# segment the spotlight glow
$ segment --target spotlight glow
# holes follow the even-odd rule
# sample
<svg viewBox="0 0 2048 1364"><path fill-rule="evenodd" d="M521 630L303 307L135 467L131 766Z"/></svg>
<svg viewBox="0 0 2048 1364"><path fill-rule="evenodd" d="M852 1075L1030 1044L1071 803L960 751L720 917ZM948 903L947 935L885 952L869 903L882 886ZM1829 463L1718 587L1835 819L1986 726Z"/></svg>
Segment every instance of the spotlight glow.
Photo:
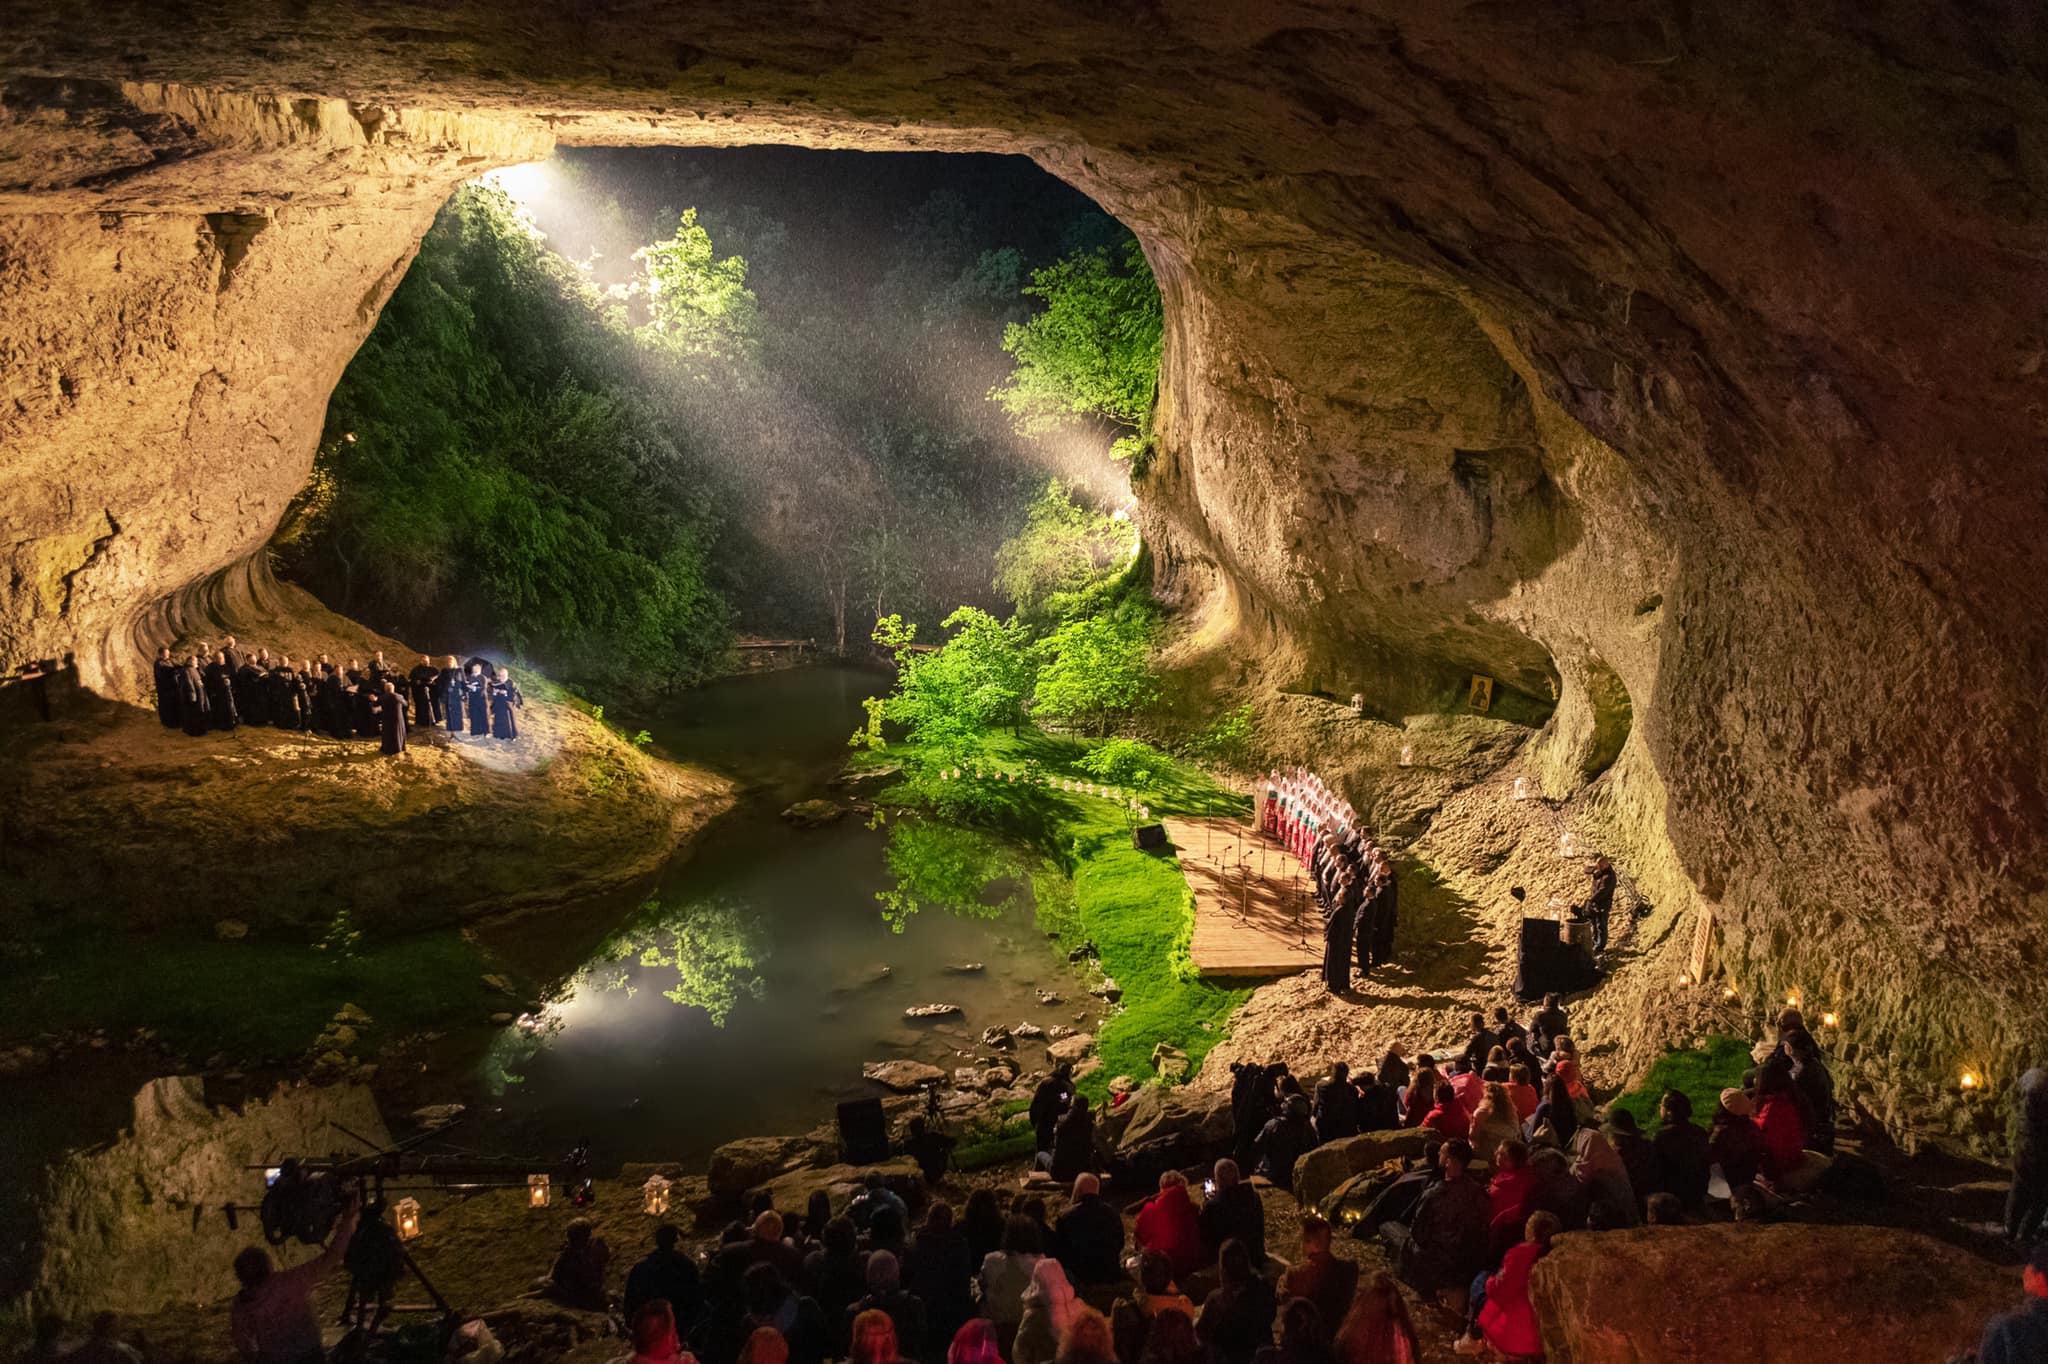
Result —
<svg viewBox="0 0 2048 1364"><path fill-rule="evenodd" d="M482 183L505 194L520 206L530 206L559 192L559 177L548 162L534 162L492 170L481 177Z"/></svg>

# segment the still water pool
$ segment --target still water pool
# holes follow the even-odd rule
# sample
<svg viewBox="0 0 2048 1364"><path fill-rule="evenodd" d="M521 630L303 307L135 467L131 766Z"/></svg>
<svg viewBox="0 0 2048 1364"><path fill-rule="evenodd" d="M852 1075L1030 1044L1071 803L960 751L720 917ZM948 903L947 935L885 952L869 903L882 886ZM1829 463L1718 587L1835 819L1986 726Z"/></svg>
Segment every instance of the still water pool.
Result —
<svg viewBox="0 0 2048 1364"><path fill-rule="evenodd" d="M990 1024L1075 1024L1083 1002L1067 963L1035 928L1026 864L1018 853L979 835L852 814L821 829L800 830L779 817L791 802L827 794L861 718L860 702L884 684L877 674L846 668L818 667L717 682L690 694L670 717L645 722L669 753L725 771L748 789L660 879L646 905L598 905L485 929L483 943L518 972L552 982L539 1017L498 1031L473 1083L495 1144L560 1149L588 1138L596 1155L623 1160L692 1159L737 1136L803 1131L831 1119L837 1101L886 1092L861 1076L862 1063L906 1057L951 1069ZM905 1020L905 1009L933 1002L962 1005L962 1013L929 1023ZM1039 987L1068 995L1069 1004L1040 1006Z"/></svg>

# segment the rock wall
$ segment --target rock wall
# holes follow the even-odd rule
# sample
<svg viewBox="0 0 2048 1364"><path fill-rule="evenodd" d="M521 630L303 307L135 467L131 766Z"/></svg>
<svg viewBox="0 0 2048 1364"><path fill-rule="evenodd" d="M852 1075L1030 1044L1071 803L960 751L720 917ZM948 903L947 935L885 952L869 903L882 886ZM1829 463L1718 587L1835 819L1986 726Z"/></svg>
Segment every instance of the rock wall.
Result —
<svg viewBox="0 0 2048 1364"><path fill-rule="evenodd" d="M114 3L83 27L56 6L20 17L0 39L7 175L0 187L0 297L10 314L0 453L0 547L10 566L0 656L76 650L89 681L117 682L146 604L255 545L307 465L321 401L443 190L466 171L565 141L966 148L1026 152L1097 197L1145 240L1169 307L1159 463L1144 492L1168 590L1217 609L1202 636L1282 680L1367 692L1383 716L1440 708L1476 670L1532 720L1555 708L1531 762L1554 796L1598 772L1623 864L1665 900L1714 912L1729 977L1757 1009L1788 990L1835 1007L1866 1040L1864 1099L1897 1123L1931 1117L1915 1097L1967 1065L2009 1075L2048 1003L2038 966L2048 954L2048 722L2032 698L2048 656L2043 436L2048 433L2048 158L2043 16L2020 6L1589 3L1571 7L1187 3L965 7L768 0L687 9L640 0L581 5L450 3L224 7L197 26L173 8Z"/></svg>
<svg viewBox="0 0 2048 1364"><path fill-rule="evenodd" d="M366 1149L335 1124L381 1145L390 1141L370 1092L358 1086L280 1088L270 1099L251 1102L239 1111L208 1106L198 1077L169 1076L150 1082L136 1095L133 1127L105 1148L73 1155L49 1172L42 1200L43 1249L40 1268L21 1315L55 1312L77 1322L107 1308L134 1315L173 1305L218 1302L234 1289L229 1265L238 1250L264 1241L255 1208L263 1193L262 1168L290 1155L318 1156ZM314 1252L296 1243L275 1253L286 1263L302 1262ZM228 1204L249 1205L231 1230L223 1209Z"/></svg>

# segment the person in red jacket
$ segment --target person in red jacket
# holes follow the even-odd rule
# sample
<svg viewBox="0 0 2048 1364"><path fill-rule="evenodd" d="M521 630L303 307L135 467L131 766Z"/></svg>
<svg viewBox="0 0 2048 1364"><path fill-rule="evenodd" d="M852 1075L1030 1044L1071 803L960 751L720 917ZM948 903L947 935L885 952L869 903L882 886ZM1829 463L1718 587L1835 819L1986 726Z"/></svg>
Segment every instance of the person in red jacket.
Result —
<svg viewBox="0 0 2048 1364"><path fill-rule="evenodd" d="M1489 1237L1493 1256L1496 1261L1522 1234L1537 1184L1536 1172L1529 1166L1529 1147L1519 1139L1500 1143L1494 1154L1495 1172L1489 1185L1491 1209Z"/></svg>
<svg viewBox="0 0 2048 1364"><path fill-rule="evenodd" d="M1423 1130L1435 1133L1440 1140L1465 1139L1470 1136L1470 1114L1451 1085L1447 1083L1438 1085L1436 1102L1421 1124Z"/></svg>
<svg viewBox="0 0 2048 1364"><path fill-rule="evenodd" d="M1199 1214L1190 1197L1186 1177L1177 1170L1168 1170L1159 1177L1158 1193L1144 1204L1135 1221L1134 1240L1137 1249L1155 1251L1166 1257L1177 1280L1207 1266L1199 1220Z"/></svg>
<svg viewBox="0 0 2048 1364"><path fill-rule="evenodd" d="M1546 1254L1561 1224L1550 1212L1536 1212L1527 1219L1524 1241L1509 1250L1498 1273L1475 1277L1467 1328L1454 1342L1454 1352L1461 1355L1479 1355L1489 1346L1510 1358L1541 1356L1544 1352L1543 1339L1528 1291L1529 1277L1535 1263Z"/></svg>
<svg viewBox="0 0 2048 1364"><path fill-rule="evenodd" d="M1805 1120L1800 1110L1789 1066L1774 1057L1760 1069L1757 1079L1758 1107L1755 1120L1761 1133L1763 1146L1761 1172L1769 1181L1780 1181L1797 1171L1801 1164L1807 1135Z"/></svg>

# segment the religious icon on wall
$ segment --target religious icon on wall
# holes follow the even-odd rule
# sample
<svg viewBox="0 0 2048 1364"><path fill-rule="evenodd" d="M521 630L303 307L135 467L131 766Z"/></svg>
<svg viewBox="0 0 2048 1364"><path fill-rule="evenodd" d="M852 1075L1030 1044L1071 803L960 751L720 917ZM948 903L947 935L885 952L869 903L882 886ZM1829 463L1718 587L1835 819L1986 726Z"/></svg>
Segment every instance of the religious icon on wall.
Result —
<svg viewBox="0 0 2048 1364"><path fill-rule="evenodd" d="M1490 710L1493 679L1482 675L1472 675L1467 701L1469 708L1476 712L1484 713Z"/></svg>

